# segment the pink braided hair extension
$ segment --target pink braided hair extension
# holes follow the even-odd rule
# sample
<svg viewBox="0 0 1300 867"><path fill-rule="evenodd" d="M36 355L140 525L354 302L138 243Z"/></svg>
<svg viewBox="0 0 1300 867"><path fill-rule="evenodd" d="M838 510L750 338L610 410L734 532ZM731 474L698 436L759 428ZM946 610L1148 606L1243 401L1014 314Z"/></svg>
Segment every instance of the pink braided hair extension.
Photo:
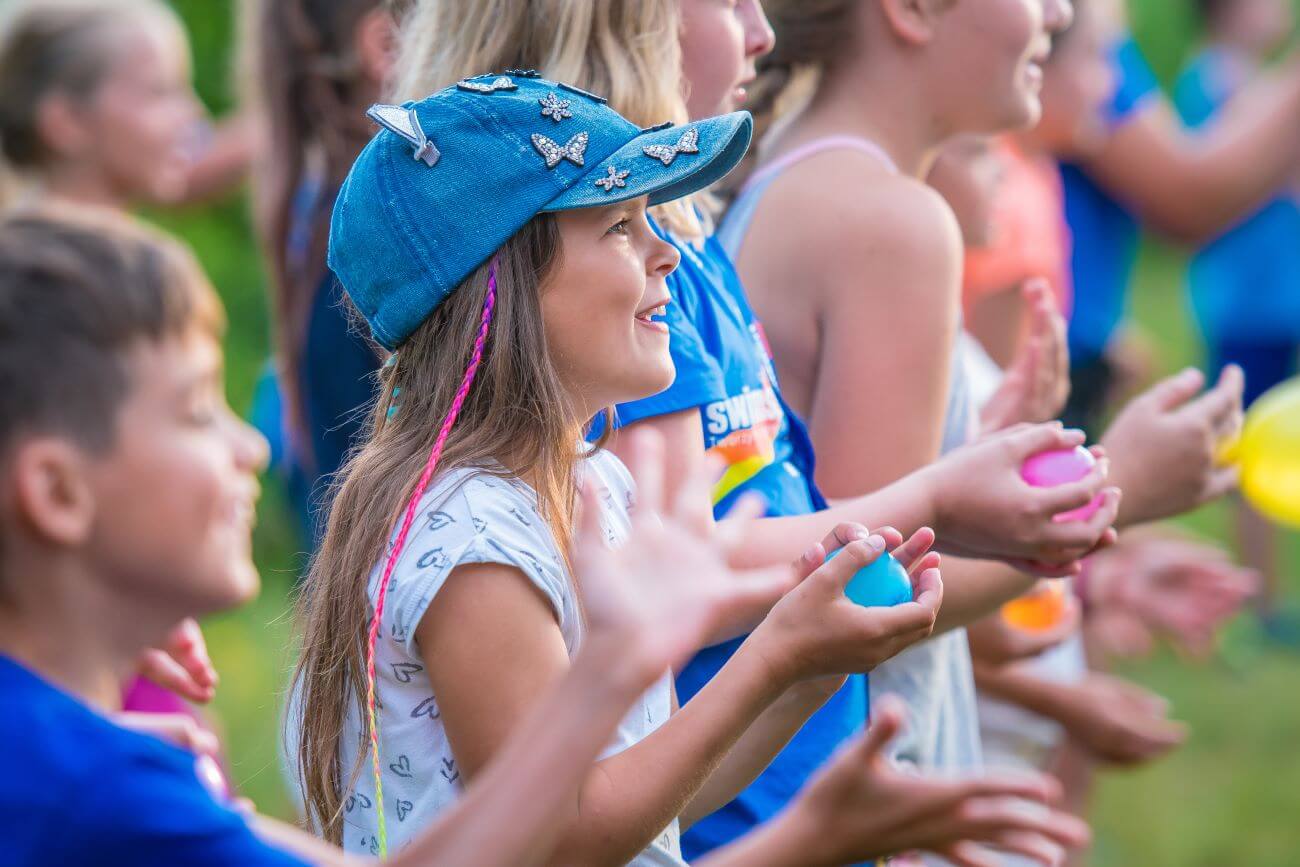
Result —
<svg viewBox="0 0 1300 867"><path fill-rule="evenodd" d="M366 659L367 699L378 824L378 847L380 857L387 857L387 845L379 751L379 730L376 705L375 651L389 583L414 521L419 504L433 476L446 441L472 385L481 360L495 305L497 269L495 257L489 267L487 292L482 310L480 325L469 364L420 477L408 502L396 541L386 560L376 596L374 611L368 634Z"/></svg>

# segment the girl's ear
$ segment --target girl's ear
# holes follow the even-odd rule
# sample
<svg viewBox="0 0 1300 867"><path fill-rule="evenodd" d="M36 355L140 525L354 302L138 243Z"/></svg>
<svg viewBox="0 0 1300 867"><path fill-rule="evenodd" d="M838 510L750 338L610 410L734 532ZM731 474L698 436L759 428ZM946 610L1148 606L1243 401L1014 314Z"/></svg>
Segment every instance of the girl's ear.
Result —
<svg viewBox="0 0 1300 867"><path fill-rule="evenodd" d="M27 441L15 450L11 464L11 474L16 518L19 524L46 544L70 548L79 546L87 540L93 528L97 506L88 475L88 459L84 452L66 440L52 437L41 437Z"/></svg>
<svg viewBox="0 0 1300 867"><path fill-rule="evenodd" d="M45 97L38 106L35 119L37 132L43 147L49 152L66 159L84 155L88 147L93 146L93 136L84 115L84 110L79 110L67 95L55 92Z"/></svg>
<svg viewBox="0 0 1300 867"><path fill-rule="evenodd" d="M893 35L907 45L922 46L929 43L933 37L939 16L944 12L953 0L879 0L879 7L883 16Z"/></svg>
<svg viewBox="0 0 1300 867"><path fill-rule="evenodd" d="M363 75L378 87L388 82L398 51L398 34L395 19L381 3L378 7L365 14L358 22L353 41L353 49Z"/></svg>

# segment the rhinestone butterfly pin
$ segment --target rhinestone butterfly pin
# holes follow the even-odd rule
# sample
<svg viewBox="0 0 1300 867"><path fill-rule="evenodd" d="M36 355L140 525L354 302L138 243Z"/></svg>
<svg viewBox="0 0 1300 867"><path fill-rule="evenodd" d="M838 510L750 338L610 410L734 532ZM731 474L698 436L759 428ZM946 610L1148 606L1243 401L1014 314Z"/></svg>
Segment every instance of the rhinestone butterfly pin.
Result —
<svg viewBox="0 0 1300 867"><path fill-rule="evenodd" d="M594 184L603 188L607 194L616 187L621 188L626 187L626 178L631 174L629 170L620 171L613 165L607 167L607 176L603 178L599 178L594 181Z"/></svg>
<svg viewBox="0 0 1300 867"><path fill-rule="evenodd" d="M553 92L538 100L542 108L541 112L542 116L551 118L557 123L573 116L570 109L571 101L561 99Z"/></svg>
<svg viewBox="0 0 1300 867"><path fill-rule="evenodd" d="M530 138L535 149L545 158L546 169L554 169L562 160L566 159L578 166L584 166L584 156L589 137L587 132L583 131L576 134L563 145L559 144L546 136L534 133Z"/></svg>
<svg viewBox="0 0 1300 867"><path fill-rule="evenodd" d="M367 116L376 123L401 137L414 148L414 159L422 161L429 167L433 167L438 161L441 155L439 150L428 138L422 129L415 110L387 104L375 104L366 112Z"/></svg>
<svg viewBox="0 0 1300 867"><path fill-rule="evenodd" d="M480 93L491 93L499 91L517 90L517 86L508 76L498 76L490 82L482 82L466 79L458 82L456 86L460 89Z"/></svg>
<svg viewBox="0 0 1300 867"><path fill-rule="evenodd" d="M643 147L643 153L648 157L659 160L665 167L670 166L679 154L699 154L698 141L698 128L690 128L684 132L676 144L672 145L657 144Z"/></svg>

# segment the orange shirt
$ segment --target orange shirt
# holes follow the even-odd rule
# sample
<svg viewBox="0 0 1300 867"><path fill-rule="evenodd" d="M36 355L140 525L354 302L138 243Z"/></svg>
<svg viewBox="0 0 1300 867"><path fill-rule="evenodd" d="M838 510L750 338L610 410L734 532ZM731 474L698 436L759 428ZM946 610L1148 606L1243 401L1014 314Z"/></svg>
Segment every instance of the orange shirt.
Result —
<svg viewBox="0 0 1300 867"><path fill-rule="evenodd" d="M1011 136L1001 136L992 143L995 158L1000 161L1000 173L989 211L989 244L981 247L966 247L963 286L963 304L968 308L981 297L1016 287L1030 277L1044 277L1052 287L1062 312L1068 319L1072 298L1069 265L1071 241L1064 215L1064 197L1057 166L1050 157L1025 154Z"/></svg>

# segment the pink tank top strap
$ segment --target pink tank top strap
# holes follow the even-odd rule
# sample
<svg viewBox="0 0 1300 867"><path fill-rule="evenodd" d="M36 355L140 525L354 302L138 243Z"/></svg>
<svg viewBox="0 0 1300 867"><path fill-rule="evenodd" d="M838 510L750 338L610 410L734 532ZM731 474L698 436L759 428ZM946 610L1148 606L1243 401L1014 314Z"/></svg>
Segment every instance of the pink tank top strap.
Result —
<svg viewBox="0 0 1300 867"><path fill-rule="evenodd" d="M807 142L777 157L751 174L742 187L741 192L765 184L790 167L812 156L829 150L842 149L856 150L871 156L878 160L892 173L898 172L895 162L879 145L869 139L845 134L836 134Z"/></svg>

